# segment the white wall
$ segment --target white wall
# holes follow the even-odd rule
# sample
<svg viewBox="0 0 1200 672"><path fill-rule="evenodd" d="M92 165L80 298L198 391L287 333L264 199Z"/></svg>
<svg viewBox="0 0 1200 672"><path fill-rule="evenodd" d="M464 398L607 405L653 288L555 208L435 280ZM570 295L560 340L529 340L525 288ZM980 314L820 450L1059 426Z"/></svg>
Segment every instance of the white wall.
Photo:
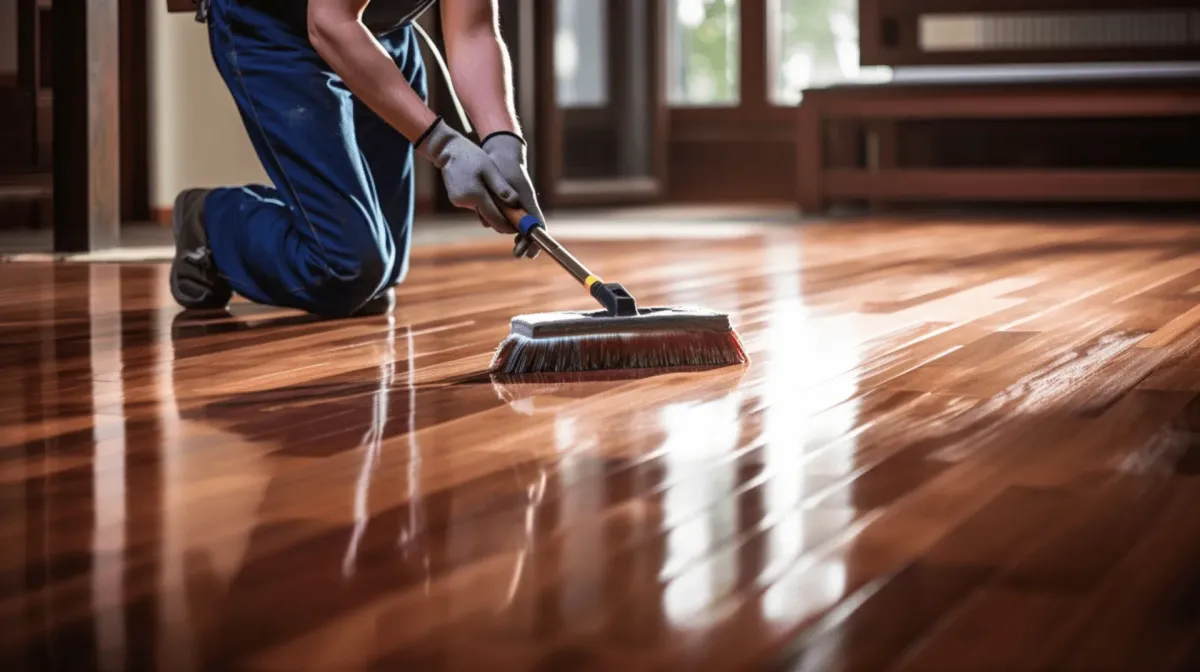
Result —
<svg viewBox="0 0 1200 672"><path fill-rule="evenodd" d="M0 74L14 74L17 69L17 0L0 0Z"/></svg>
<svg viewBox="0 0 1200 672"><path fill-rule="evenodd" d="M196 22L190 13L167 13L164 2L149 2L150 43L148 48L150 95L150 200L152 208L170 208L177 193L184 188L195 186L226 186L252 182L270 184L247 136L236 107L213 63L208 47L206 27Z"/></svg>

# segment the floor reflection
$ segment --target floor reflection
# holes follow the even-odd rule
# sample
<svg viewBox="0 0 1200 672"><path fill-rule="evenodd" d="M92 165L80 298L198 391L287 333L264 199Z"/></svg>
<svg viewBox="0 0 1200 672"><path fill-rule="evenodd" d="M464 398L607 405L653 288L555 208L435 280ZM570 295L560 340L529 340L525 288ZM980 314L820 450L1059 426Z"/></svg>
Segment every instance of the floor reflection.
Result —
<svg viewBox="0 0 1200 672"><path fill-rule="evenodd" d="M759 452L739 419L749 405L770 405L778 392L760 380L747 386L744 370L688 371L651 376L456 385L420 384L417 367L423 341L407 323L377 325L370 349L354 349L355 366L292 386L264 385L257 392L220 393L243 373L225 362L246 347L270 352L273 342L320 338L320 328L306 321L266 316L181 323L171 311L146 309L167 303L166 295L136 296L122 290L120 266L87 267L88 307L85 377L57 363L58 388L69 389L90 379L93 451L92 602L86 613L95 633L95 660L102 669L121 669L147 656L172 669L205 669L250 659L285 665L310 660L353 667L386 657L444 656L458 629L535 634L554 622L555 633L635 608L644 622L647 590L660 592L656 632L684 631L736 583L740 561L736 554L707 557L738 538L747 524L745 503L728 497L756 475ZM515 432L510 454L500 447L455 445L451 455L440 432L427 430L454 418L492 415ZM147 567L155 599L151 612L132 620L129 604L134 567ZM451 470L453 464L493 453L502 470L474 481ZM150 518L128 518L129 502L145 511L147 492L159 493ZM456 577L476 573L491 588L463 592ZM427 625L396 632L395 619L419 616ZM643 394L645 384L658 390L651 405L622 403ZM63 332L47 330L42 346L62 349ZM131 274L131 290L159 271L141 269ZM124 341L135 318L144 333ZM152 626L158 637L128 644ZM445 346L434 334L426 345Z"/></svg>

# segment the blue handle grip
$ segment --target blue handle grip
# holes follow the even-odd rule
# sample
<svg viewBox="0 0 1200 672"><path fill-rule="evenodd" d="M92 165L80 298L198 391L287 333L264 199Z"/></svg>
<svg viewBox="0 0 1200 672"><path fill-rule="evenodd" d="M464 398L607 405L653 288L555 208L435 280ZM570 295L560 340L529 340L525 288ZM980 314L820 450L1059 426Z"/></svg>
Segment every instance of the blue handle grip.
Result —
<svg viewBox="0 0 1200 672"><path fill-rule="evenodd" d="M520 218L518 225L518 229L521 235L526 235L534 228L538 226L542 226L542 223L534 216L530 214L526 214Z"/></svg>

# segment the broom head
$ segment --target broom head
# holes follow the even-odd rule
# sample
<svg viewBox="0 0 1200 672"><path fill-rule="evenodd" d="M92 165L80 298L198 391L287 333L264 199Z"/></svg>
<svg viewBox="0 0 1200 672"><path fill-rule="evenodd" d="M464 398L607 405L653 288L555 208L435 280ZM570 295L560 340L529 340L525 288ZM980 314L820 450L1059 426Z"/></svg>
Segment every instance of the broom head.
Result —
<svg viewBox="0 0 1200 672"><path fill-rule="evenodd" d="M512 319L510 334L497 348L489 368L490 373L505 375L548 374L623 369L707 368L744 364L748 361L742 342L732 327L727 314L689 307L651 307L637 309L637 315L611 316L607 311L546 313L518 316Z"/></svg>

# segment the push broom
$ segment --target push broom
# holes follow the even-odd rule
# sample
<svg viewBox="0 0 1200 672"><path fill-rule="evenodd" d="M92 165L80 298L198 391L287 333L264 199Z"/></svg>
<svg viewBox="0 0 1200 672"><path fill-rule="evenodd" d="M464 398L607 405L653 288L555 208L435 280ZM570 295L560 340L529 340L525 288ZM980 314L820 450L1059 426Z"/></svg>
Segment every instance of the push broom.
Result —
<svg viewBox="0 0 1200 672"><path fill-rule="evenodd" d="M489 368L492 374L511 375L564 373L621 369L709 368L748 363L748 358L727 314L687 306L639 307L631 294L619 283L604 281L589 270L549 234L541 221L524 211L502 207L506 215L522 236L543 251L584 286L601 306L601 310L556 312L521 315L512 318L510 333L498 346Z"/></svg>
<svg viewBox="0 0 1200 672"><path fill-rule="evenodd" d="M543 223L529 213L496 203L519 232L519 245L535 244L587 288L604 309L597 311L542 313L513 317L509 334L496 349L489 370L494 375L549 374L628 369L707 368L748 363L747 355L726 314L690 307L637 307L635 300L619 283L607 283L594 275L547 232ZM462 124L469 132L470 124L436 44L415 21L411 25L425 41L437 63Z"/></svg>

